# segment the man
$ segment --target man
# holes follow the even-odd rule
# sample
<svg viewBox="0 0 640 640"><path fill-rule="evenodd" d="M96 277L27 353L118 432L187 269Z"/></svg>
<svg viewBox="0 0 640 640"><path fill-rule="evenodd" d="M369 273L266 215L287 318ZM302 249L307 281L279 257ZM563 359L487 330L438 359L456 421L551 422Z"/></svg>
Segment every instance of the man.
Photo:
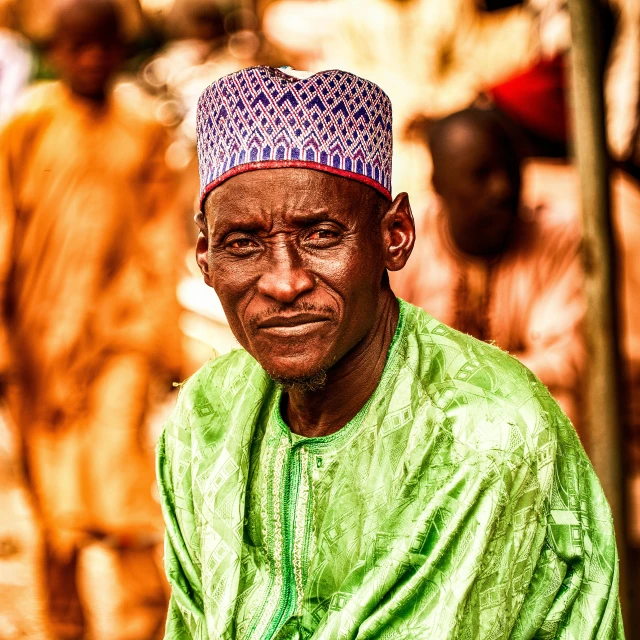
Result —
<svg viewBox="0 0 640 640"><path fill-rule="evenodd" d="M433 125L429 136L433 162L432 181L437 197L423 221L423 228L409 266L392 281L397 293L406 300L426 309L440 321L484 341L492 341L528 366L548 388L575 425L579 426L581 377L585 356L581 327L584 310L580 256L580 231L574 220L554 216L551 210L539 208L533 212L522 205L520 196L521 176L520 162L511 137L493 112L470 109L449 116Z"/></svg>
<svg viewBox="0 0 640 640"><path fill-rule="evenodd" d="M542 385L523 365L497 348L460 333L394 296L386 273L403 268L414 245L414 226L406 192L391 200L391 106L378 86L343 71L325 71L306 78L259 66L228 76L211 85L200 99L198 132L202 195L196 256L206 283L215 288L241 349L208 363L182 387L178 404L158 445L158 478L166 526L165 564L172 589L166 638L475 638L623 638L617 593L618 561L610 513L598 481L570 423Z"/></svg>
<svg viewBox="0 0 640 640"><path fill-rule="evenodd" d="M119 599L115 606L114 638L152 637L154 627L162 627L166 605L162 576L155 564L155 540L161 536L161 513L153 498L153 460L144 447L144 426L152 391L168 387L180 364L177 334L173 246L177 237L170 202L172 179L165 165L166 134L160 125L143 113L136 113L109 88L123 51L119 15L112 0L69 2L59 14L51 54L63 80L35 88L25 110L9 122L0 135L0 188L1 290L6 338L0 371L9 384L8 397L12 415L23 440L27 472L44 530L47 600L54 638L84 638L86 621L76 581L80 548L97 541L113 551Z"/></svg>

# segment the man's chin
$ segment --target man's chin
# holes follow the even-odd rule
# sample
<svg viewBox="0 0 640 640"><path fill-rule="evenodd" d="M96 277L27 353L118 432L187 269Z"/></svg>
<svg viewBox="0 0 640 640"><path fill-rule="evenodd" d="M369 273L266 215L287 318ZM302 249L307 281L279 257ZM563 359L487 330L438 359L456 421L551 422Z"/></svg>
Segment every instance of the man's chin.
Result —
<svg viewBox="0 0 640 640"><path fill-rule="evenodd" d="M263 368L269 377L273 380L286 392L295 391L317 391L325 387L328 371L339 359L326 353L318 354L319 349L314 349L315 344L302 345L296 344L286 345L292 348L277 348L281 345L268 345L268 350L261 344L259 349L255 349L251 354ZM326 350L326 345L322 348Z"/></svg>

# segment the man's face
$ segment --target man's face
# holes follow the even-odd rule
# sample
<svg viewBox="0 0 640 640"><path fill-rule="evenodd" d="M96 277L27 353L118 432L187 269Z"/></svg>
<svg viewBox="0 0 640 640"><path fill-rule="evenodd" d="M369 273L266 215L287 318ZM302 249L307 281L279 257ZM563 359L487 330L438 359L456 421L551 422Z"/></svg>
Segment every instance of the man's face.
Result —
<svg viewBox="0 0 640 640"><path fill-rule="evenodd" d="M112 24L111 15L102 15L104 11L103 7L94 8L90 5L86 7L74 7L62 20L52 49L53 61L68 86L78 95L92 99L103 99L109 81L120 65L123 55L123 48L118 32L117 24Z"/></svg>
<svg viewBox="0 0 640 640"><path fill-rule="evenodd" d="M200 237L198 245L198 260L207 281L218 294L233 332L240 343L274 379L285 381L308 379L330 368L363 339L374 324L386 264L380 223L381 215L389 205L372 189L355 181L308 169L271 169L244 173L226 181L208 196L205 208L208 238Z"/></svg>
<svg viewBox="0 0 640 640"><path fill-rule="evenodd" d="M517 215L520 193L520 169L517 157L504 140L494 140L487 132L471 127L459 127L450 134L448 147L439 159L439 164L434 169L434 183L446 206L450 229L456 244L464 251L472 255L491 256L501 252L508 243L513 224Z"/></svg>

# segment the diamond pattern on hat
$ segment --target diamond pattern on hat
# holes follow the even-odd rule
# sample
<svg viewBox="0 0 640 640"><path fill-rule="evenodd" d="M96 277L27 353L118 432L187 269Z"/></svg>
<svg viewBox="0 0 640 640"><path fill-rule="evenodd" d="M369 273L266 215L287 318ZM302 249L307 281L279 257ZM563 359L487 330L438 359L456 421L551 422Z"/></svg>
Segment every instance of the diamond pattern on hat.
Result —
<svg viewBox="0 0 640 640"><path fill-rule="evenodd" d="M202 204L207 193L226 179L245 171L275 167L308 167L358 180L376 189L386 197L391 198L392 112L390 99L378 86L362 78L340 70L322 71L304 79L294 77L274 68L260 66L248 68L222 78L208 87L199 99L197 117L197 140Z"/></svg>

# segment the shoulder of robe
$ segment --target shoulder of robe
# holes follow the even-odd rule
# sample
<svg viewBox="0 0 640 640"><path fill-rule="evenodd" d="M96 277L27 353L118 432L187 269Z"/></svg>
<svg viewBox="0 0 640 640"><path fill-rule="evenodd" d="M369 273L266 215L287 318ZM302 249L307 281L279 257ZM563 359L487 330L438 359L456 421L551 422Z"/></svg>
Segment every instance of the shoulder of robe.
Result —
<svg viewBox="0 0 640 640"><path fill-rule="evenodd" d="M5 139L15 139L27 134L30 130L48 121L56 112L61 102L62 88L59 82L53 81L43 81L34 84L25 91L14 114L7 121L2 123L0 134Z"/></svg>
<svg viewBox="0 0 640 640"><path fill-rule="evenodd" d="M21 99L16 115L46 111L53 111L58 107L65 92L63 85L58 81L47 80L34 83L28 88Z"/></svg>
<svg viewBox="0 0 640 640"><path fill-rule="evenodd" d="M443 419L450 427L452 435L461 445L477 451L494 452L525 459L539 456L541 447L554 456L559 428L564 428L566 418L545 387L534 374L515 358L497 347L457 331L441 323L422 310L412 307L409 313L405 313L407 349L414 371L429 399L442 413Z"/></svg>
<svg viewBox="0 0 640 640"><path fill-rule="evenodd" d="M241 403L246 404L249 398L260 399L271 383L261 366L243 349L238 349L209 361L181 385L176 412L183 417L183 421L193 425L200 419L210 420L217 417L222 419L231 412L234 407Z"/></svg>

